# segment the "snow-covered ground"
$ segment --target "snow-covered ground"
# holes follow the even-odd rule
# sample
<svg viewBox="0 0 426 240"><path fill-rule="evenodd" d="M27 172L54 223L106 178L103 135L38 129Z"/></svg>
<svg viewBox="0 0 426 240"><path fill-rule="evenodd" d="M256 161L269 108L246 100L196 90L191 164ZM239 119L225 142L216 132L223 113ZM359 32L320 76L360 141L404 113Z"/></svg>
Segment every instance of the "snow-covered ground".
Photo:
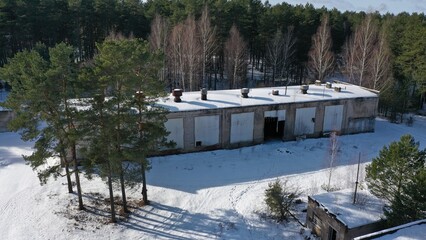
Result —
<svg viewBox="0 0 426 240"><path fill-rule="evenodd" d="M136 202L141 198L140 189L128 190L129 198L133 208L129 218L123 219L116 224L108 224L109 209L103 199L107 197L107 187L98 177L90 181L84 178L82 184L87 211L76 211L77 203L75 194L67 194L66 179L62 178L41 186L34 172L24 162L21 155L31 153L31 143L22 142L16 133L0 133L0 239L212 239L303 239L299 232L301 228L295 221L279 223L265 217L264 192L269 183L279 179L302 192L301 198L305 202L297 207L301 210L306 207L307 196L324 192L321 187L327 182L328 171L327 167L329 139L308 139L297 142L270 142L265 144L233 150L223 150L152 158L152 169L147 176L149 197L152 202L151 206L136 207ZM339 167L333 171L332 180L333 186L340 189L353 187L356 175L356 164L360 153L363 166L376 156L382 147L408 133L413 135L422 148L426 148L426 118L417 116L412 127L401 124L393 124L378 118L376 122L376 132L338 137L340 148L338 158ZM301 211L296 215L305 223L305 214Z"/></svg>

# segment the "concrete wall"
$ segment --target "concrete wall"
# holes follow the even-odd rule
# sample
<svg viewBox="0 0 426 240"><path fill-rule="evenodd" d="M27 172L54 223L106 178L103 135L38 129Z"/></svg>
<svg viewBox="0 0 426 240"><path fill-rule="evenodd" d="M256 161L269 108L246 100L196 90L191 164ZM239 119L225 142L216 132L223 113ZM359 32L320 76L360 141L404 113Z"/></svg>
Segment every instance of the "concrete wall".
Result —
<svg viewBox="0 0 426 240"><path fill-rule="evenodd" d="M332 214L327 211L314 200L308 196L308 204L307 213L306 226L310 229L322 239L328 239L330 231L330 227L336 230L336 240L350 240L355 237L363 235L384 229L384 222L381 221L372 223L349 229L345 224L338 220L336 216Z"/></svg>
<svg viewBox="0 0 426 240"><path fill-rule="evenodd" d="M301 135L309 138L321 137L332 129L339 130L339 134L349 134L374 131L375 118L377 114L378 97L366 98L338 99L328 101L302 102L268 105L190 111L172 112L168 114L168 119L181 119L182 122L166 123L167 129L172 132L168 139L175 140L178 144L175 152L188 152L227 148L234 148L256 144L264 142L264 117L277 117L281 120L285 120L284 131L282 141L294 140ZM304 124L308 125L307 129L299 127Z"/></svg>
<svg viewBox="0 0 426 240"><path fill-rule="evenodd" d="M330 227L336 231L336 240L344 240L349 239L346 237L348 229L345 225L338 221L327 212L315 201L308 197L308 204L307 213L306 226L309 228L322 239L328 239Z"/></svg>

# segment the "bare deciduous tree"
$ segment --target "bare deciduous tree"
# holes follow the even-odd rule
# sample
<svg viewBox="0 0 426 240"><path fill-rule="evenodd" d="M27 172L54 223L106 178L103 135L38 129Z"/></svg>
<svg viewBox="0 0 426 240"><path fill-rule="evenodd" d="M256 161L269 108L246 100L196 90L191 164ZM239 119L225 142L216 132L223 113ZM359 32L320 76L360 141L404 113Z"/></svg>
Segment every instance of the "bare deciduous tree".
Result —
<svg viewBox="0 0 426 240"><path fill-rule="evenodd" d="M200 43L197 37L197 28L194 16L191 15L186 18L185 24L183 40L184 39L183 49L185 69L186 75L188 79L188 87L189 91L192 91L198 89L200 85L200 83L197 79L200 67Z"/></svg>
<svg viewBox="0 0 426 240"><path fill-rule="evenodd" d="M357 27L354 34L346 45L347 49L348 48L345 52L346 72L349 72L349 81L358 85L363 86L365 85L364 81L368 74L368 65L373 53L374 45L376 41L377 37L377 27L373 20L372 14L368 14L362 22L360 26Z"/></svg>
<svg viewBox="0 0 426 240"><path fill-rule="evenodd" d="M356 29L352 37L345 42L344 59L344 72L350 82L362 86L379 90L383 89L383 88L391 77L390 71L391 53L387 40L385 30L379 31L377 24L374 20L373 16L369 14Z"/></svg>
<svg viewBox="0 0 426 240"><path fill-rule="evenodd" d="M173 87L180 87L185 91L185 85L184 62L184 24L180 23L173 27L169 40L168 56L171 72L171 76L173 83Z"/></svg>
<svg viewBox="0 0 426 240"><path fill-rule="evenodd" d="M330 139L329 147L329 151L330 155L328 161L328 183L325 190L329 191L332 189L331 182L332 174L336 166L338 152L339 150L338 138L336 132L331 132L329 139Z"/></svg>
<svg viewBox="0 0 426 240"><path fill-rule="evenodd" d="M334 67L334 55L331 50L332 44L331 32L329 24L329 20L327 15L324 15L321 21L321 24L318 28L316 33L312 39L312 45L311 49L309 53L309 60L308 67L311 77L318 80L322 81L331 74Z"/></svg>
<svg viewBox="0 0 426 240"><path fill-rule="evenodd" d="M150 44L150 49L154 51L159 50L163 50L165 53L164 49L166 48L167 44L168 24L167 20L162 17L161 15L157 14L156 14L151 24L151 29L150 34L148 38L148 40Z"/></svg>
<svg viewBox="0 0 426 240"><path fill-rule="evenodd" d="M276 78L282 78L285 72L288 78L289 65L290 65L296 50L295 47L296 40L293 33L294 29L294 26L289 26L286 33L282 34L281 30L277 30L273 39L272 38L267 47L267 57L268 63L272 68L272 81L274 82Z"/></svg>
<svg viewBox="0 0 426 240"><path fill-rule="evenodd" d="M280 74L282 72L284 44L283 35L280 29L278 29L275 34L273 38L270 41L267 47L267 57L268 65L270 65L272 69L272 81L274 84L276 76L277 78L281 77Z"/></svg>
<svg viewBox="0 0 426 240"><path fill-rule="evenodd" d="M390 62L391 54L389 46L386 38L386 34L384 30L382 30L378 37L377 43L373 51L373 54L371 66L371 78L368 83L368 87L378 90L382 90L386 85L388 83L391 76L390 71Z"/></svg>
<svg viewBox="0 0 426 240"><path fill-rule="evenodd" d="M296 39L294 35L294 26L290 26L287 28L287 32L288 33L284 34L283 40L284 40L283 46L284 44L283 53L283 72L285 72L287 77L287 85L289 82L289 78L288 80L289 72L289 67L294 59L293 58L296 52L296 46L295 48L296 40Z"/></svg>
<svg viewBox="0 0 426 240"><path fill-rule="evenodd" d="M210 60L217 47L216 42L216 28L211 26L209 11L207 5L205 5L200 19L199 19L198 23L200 38L201 49L202 73L203 82L201 86L211 88L209 83L207 87L206 78L206 70L210 62Z"/></svg>
<svg viewBox="0 0 426 240"><path fill-rule="evenodd" d="M163 18L160 14L156 14L151 24L151 31L149 36L148 39L150 46L151 51L160 51L164 53L166 53L167 46L168 30L169 32L168 27L169 25L167 19ZM163 63L163 69L161 69L160 77L160 81L165 82L167 78L166 76L167 74L166 66L167 66L166 62L166 58L164 58Z"/></svg>
<svg viewBox="0 0 426 240"><path fill-rule="evenodd" d="M229 83L230 89L234 88L241 87L244 83L246 79L247 64L246 59L246 51L247 45L240 34L236 26L234 24L229 32L229 36L225 43L224 49L225 65L225 69Z"/></svg>

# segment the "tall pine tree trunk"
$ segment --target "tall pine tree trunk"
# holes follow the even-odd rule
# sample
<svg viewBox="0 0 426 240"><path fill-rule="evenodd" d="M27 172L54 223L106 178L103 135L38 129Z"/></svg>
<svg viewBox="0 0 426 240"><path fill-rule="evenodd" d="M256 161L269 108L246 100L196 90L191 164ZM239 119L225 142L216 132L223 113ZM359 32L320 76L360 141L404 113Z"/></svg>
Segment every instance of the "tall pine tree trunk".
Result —
<svg viewBox="0 0 426 240"><path fill-rule="evenodd" d="M69 193L73 193L72 185L71 176L70 177L71 174L69 170L69 165L68 161L66 157L66 154L63 158L63 161L65 165L66 176L67 180L68 189Z"/></svg>
<svg viewBox="0 0 426 240"><path fill-rule="evenodd" d="M149 205L149 202L147 194L146 177L146 173L144 161L143 160L141 164L142 170L142 180L143 182L142 193L144 205Z"/></svg>
<svg viewBox="0 0 426 240"><path fill-rule="evenodd" d="M108 184L110 199L110 203L111 219L110 223L114 223L118 222L116 220L115 208L114 201L113 191L112 180L111 166L109 162L108 165L109 170L108 177Z"/></svg>
<svg viewBox="0 0 426 240"><path fill-rule="evenodd" d="M128 210L127 203L126 193L125 189L124 174L122 164L120 167L120 182L122 195L123 207L123 212L125 213L129 213L130 211Z"/></svg>
<svg viewBox="0 0 426 240"><path fill-rule="evenodd" d="M72 156L74 167L74 172L76 181L77 193L79 205L79 210L83 210L85 209L83 204L81 187L79 175L78 162L77 163L76 149L76 145L74 141L72 144Z"/></svg>
<svg viewBox="0 0 426 240"><path fill-rule="evenodd" d="M62 155L61 158L63 165L64 163L66 175L67 181L68 191L69 193L73 193L72 185L71 176L70 177L71 174L69 170L69 163L67 159L67 155L65 150L62 146L61 148L61 152L60 154ZM63 142L64 141L60 140L60 145L63 146L64 146Z"/></svg>

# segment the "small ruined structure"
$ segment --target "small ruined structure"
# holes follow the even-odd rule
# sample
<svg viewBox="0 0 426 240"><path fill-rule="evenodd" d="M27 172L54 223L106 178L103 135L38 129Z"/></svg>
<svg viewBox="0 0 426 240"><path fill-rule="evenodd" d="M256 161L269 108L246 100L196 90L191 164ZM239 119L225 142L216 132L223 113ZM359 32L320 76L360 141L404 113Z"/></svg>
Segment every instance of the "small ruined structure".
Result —
<svg viewBox="0 0 426 240"><path fill-rule="evenodd" d="M175 148L166 150L167 153L191 152L225 148L234 148L262 143L271 139L277 139L288 141L303 138L312 138L325 136L332 131L342 134L350 134L374 131L375 119L377 113L378 97L377 93L355 85L341 83L325 84L316 83L311 85L265 88L222 90L215 91L209 90L207 99L207 90L191 92L174 91L169 97L159 100L156 104L169 110L168 119L165 125L170 134L168 138L176 143Z"/></svg>
<svg viewBox="0 0 426 240"><path fill-rule="evenodd" d="M330 192L308 197L308 203L306 225L315 234L322 239L337 240L350 240L356 237L369 233L383 229L384 223L382 219L383 213L384 202L366 191L360 191L357 196L357 202L353 205L353 190L346 189L334 192Z"/></svg>

